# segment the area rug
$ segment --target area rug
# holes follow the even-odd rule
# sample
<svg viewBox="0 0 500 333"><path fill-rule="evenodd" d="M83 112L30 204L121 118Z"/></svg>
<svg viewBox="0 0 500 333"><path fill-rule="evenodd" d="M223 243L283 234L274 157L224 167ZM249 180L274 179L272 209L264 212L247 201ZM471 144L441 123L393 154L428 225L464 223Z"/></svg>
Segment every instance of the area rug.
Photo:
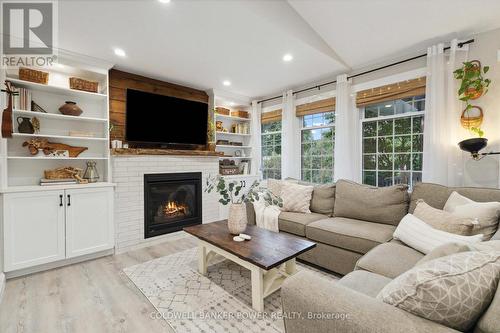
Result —
<svg viewBox="0 0 500 333"><path fill-rule="evenodd" d="M265 311L261 313L254 311L251 307L251 288L250 271L217 255L209 264L207 276L203 276L197 272L197 249L194 248L123 269L125 273L158 311L152 318L166 320L176 333L193 332L260 332L284 332L284 326L282 317L280 291L274 293L265 299ZM297 269L310 271L333 281L338 278L333 275L329 274L302 264L298 263Z"/></svg>

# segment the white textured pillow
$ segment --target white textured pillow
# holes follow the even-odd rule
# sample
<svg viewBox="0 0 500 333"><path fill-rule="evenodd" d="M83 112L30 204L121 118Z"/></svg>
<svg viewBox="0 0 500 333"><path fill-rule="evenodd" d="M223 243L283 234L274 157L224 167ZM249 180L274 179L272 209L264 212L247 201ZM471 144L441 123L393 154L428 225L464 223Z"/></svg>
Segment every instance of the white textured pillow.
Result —
<svg viewBox="0 0 500 333"><path fill-rule="evenodd" d="M450 233L435 229L421 220L411 214L407 214L400 222L393 235L394 239L400 240L409 246L425 254L427 254L437 247L447 243L454 242L468 244L481 242L483 238L482 234L471 236L463 236Z"/></svg>
<svg viewBox="0 0 500 333"><path fill-rule="evenodd" d="M469 331L491 302L495 294L500 277L500 252L496 251L481 252L477 251L468 251L436 259L415 267L399 276L384 287L376 297L382 301L419 316L461 331Z"/></svg>
<svg viewBox="0 0 500 333"><path fill-rule="evenodd" d="M296 184L287 182L283 182L281 188L281 197L283 201L283 211L305 213L311 213L310 208L310 204L313 190L313 186L309 186Z"/></svg>
<svg viewBox="0 0 500 333"><path fill-rule="evenodd" d="M484 239L489 240L495 233L498 227L500 212L500 202L476 202L466 197L465 197L454 191L448 199L443 209L443 210L451 213L456 216L464 218L475 218L479 224L472 230L472 234L477 234L481 233L485 235Z"/></svg>

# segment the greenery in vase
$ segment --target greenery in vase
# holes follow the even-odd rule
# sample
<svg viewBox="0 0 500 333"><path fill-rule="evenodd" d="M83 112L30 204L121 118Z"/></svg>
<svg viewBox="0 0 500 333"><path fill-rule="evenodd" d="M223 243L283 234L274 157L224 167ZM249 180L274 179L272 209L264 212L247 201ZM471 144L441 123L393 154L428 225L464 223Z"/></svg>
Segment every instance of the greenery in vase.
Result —
<svg viewBox="0 0 500 333"><path fill-rule="evenodd" d="M234 204L240 204L249 202L253 203L256 201L262 200L267 206L272 205L282 207L283 205L281 198L273 194L268 190L261 187L259 182L255 181L250 187L247 193L240 196L240 193L243 187L241 185L239 181L228 181L223 177L219 175L213 177L209 176L206 181L206 185L205 192L210 193L215 190L220 196L219 202L224 205L231 203Z"/></svg>
<svg viewBox="0 0 500 333"><path fill-rule="evenodd" d="M466 106L465 110L467 114L474 106L470 104L470 100L476 99L488 92L488 88L492 80L483 77L489 70L489 66L482 67L478 61L471 61L467 62L464 62L462 67L454 71L454 78L462 81L458 90L459 100L465 102ZM478 137L483 137L484 133L480 127L470 127L469 131L474 134L478 135Z"/></svg>

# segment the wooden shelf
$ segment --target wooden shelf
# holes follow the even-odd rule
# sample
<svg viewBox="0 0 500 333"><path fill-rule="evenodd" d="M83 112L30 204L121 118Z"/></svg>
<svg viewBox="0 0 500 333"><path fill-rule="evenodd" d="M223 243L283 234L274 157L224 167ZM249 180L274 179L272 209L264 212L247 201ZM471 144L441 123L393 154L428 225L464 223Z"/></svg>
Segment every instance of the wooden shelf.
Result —
<svg viewBox="0 0 500 333"><path fill-rule="evenodd" d="M89 98L93 98L101 100L105 100L108 96L105 94L95 93L77 90L72 89L65 87L41 84L27 81L21 80L14 78L7 77L6 80L11 82L17 87L21 87L44 92L59 94L67 96L72 96Z"/></svg>
<svg viewBox="0 0 500 333"><path fill-rule="evenodd" d="M239 149L237 148L242 149L250 149L253 147L249 146L243 146L227 145L216 145L216 147L223 148L230 148Z"/></svg>
<svg viewBox="0 0 500 333"><path fill-rule="evenodd" d="M32 116L32 117L52 119L63 120L85 121L90 122L100 122L104 123L108 121L108 119L102 118L89 117L75 116L71 116L60 114L46 113L38 112L23 110L13 110L13 114L18 115Z"/></svg>
<svg viewBox="0 0 500 333"><path fill-rule="evenodd" d="M236 133L226 132L221 132L217 131L216 134L218 135L222 135L239 136L251 136L251 134Z"/></svg>
<svg viewBox="0 0 500 333"><path fill-rule="evenodd" d="M199 156L214 157L218 157L222 155L222 153L213 151L201 150L186 150L164 149L158 149L136 148L121 148L117 149L111 149L111 154L116 156L139 155L167 155L190 156Z"/></svg>
<svg viewBox="0 0 500 333"><path fill-rule="evenodd" d="M236 121L241 121L248 122L252 120L248 118L237 117L226 115L219 114L215 113L216 118L226 119Z"/></svg>
<svg viewBox="0 0 500 333"><path fill-rule="evenodd" d="M222 156L218 158L222 160L225 159L252 159L252 157L241 157L231 156L233 157L229 156Z"/></svg>
<svg viewBox="0 0 500 333"><path fill-rule="evenodd" d="M33 156L8 156L7 159L10 160L104 160L109 159L106 157L81 157L83 156L75 157L54 157L40 156L37 155Z"/></svg>
<svg viewBox="0 0 500 333"><path fill-rule="evenodd" d="M36 134L16 133L12 133L13 137L18 137L39 138L48 138L57 139L72 140L76 140L97 141L105 141L109 140L107 138L95 137L83 137L59 135L41 134Z"/></svg>
<svg viewBox="0 0 500 333"><path fill-rule="evenodd" d="M88 188L109 187L113 187L117 185L109 182L95 182L97 183L81 184L77 184L55 185L48 185L44 186L38 185L31 185L11 186L4 188L0 189L0 193L19 192L28 192L37 191L56 190L71 189L80 188Z"/></svg>

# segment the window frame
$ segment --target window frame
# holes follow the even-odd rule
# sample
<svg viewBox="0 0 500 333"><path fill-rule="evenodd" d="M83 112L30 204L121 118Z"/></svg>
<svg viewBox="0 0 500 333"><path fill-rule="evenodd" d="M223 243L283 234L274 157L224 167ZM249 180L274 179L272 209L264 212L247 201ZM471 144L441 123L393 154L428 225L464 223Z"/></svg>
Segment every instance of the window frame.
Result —
<svg viewBox="0 0 500 333"><path fill-rule="evenodd" d="M414 97L424 96L425 97L416 100L412 100L412 104L419 101L424 101L424 109L419 111L413 111L384 116L380 116L380 109L377 117L366 118L365 109L366 107L359 108L361 113L359 137L360 139L361 163L360 174L361 183L364 184L363 174L365 170L364 167L364 156L366 155L381 154L378 149L378 140L380 136L378 134L374 137L366 137L369 138L376 138L376 153L364 153L363 147L364 139L363 132L364 124L370 122L376 122L386 120L395 120L403 118L408 118L412 119L415 117L423 117L425 120L425 111L427 99L425 95L419 95ZM378 175L379 171L384 172L389 170L379 170L379 165L377 160L375 170L369 169L366 171L375 171L376 175L376 184L373 186L381 187L378 183ZM412 167L408 172L410 173L410 184L407 185L411 188L413 187L413 172L417 172L422 173L422 170L413 171L413 164ZM392 162L392 168L390 172L392 172L392 183L394 186L395 172L400 171L395 169L395 160L393 157ZM424 135L425 127L421 133L413 133L413 121L411 121L411 132L405 135L412 136L416 134L420 134ZM394 130L395 122L393 124L393 132L392 137L403 136L406 134L395 134ZM395 152L395 148L393 143L392 152L390 155L395 156L400 153ZM411 144L410 157L413 153L413 144ZM387 101L387 103L393 103L398 100ZM424 154L424 147L422 147L422 151L420 153Z"/></svg>
<svg viewBox="0 0 500 333"><path fill-rule="evenodd" d="M261 129L261 148L260 146L261 152L261 162L260 160L261 167L260 167L262 175L263 180L266 180L270 178L265 178L264 175L265 175L264 170L272 170L276 173L277 169L272 169L264 168L264 157L263 151L264 145L262 144L263 142L263 137L267 135L271 135L273 136L277 134L280 134L280 138L281 137L279 146L280 146L280 167L279 166L280 180L282 177L282 155L283 133L283 126L282 119L269 123L273 123L278 122L280 123L280 130L278 131L268 132L264 132L263 133L262 128L264 124L260 123ZM275 147L277 147L273 142L273 152Z"/></svg>
<svg viewBox="0 0 500 333"><path fill-rule="evenodd" d="M332 154L331 156L333 161L332 170L332 183L334 180L334 168L335 162L334 158L335 144L335 136L336 116L335 109L331 111L327 111L318 113L316 114L321 114L332 113L334 117L332 123L324 125L320 125L305 127L304 118L308 116L314 116L315 114L306 115L299 117L300 121L300 153L301 151L299 168L300 170L300 177L302 181L306 181L302 179L303 165L302 160L303 162L302 145L303 145L302 136L303 131L307 131L321 129L329 128L333 130L333 138L332 136L333 146Z"/></svg>

